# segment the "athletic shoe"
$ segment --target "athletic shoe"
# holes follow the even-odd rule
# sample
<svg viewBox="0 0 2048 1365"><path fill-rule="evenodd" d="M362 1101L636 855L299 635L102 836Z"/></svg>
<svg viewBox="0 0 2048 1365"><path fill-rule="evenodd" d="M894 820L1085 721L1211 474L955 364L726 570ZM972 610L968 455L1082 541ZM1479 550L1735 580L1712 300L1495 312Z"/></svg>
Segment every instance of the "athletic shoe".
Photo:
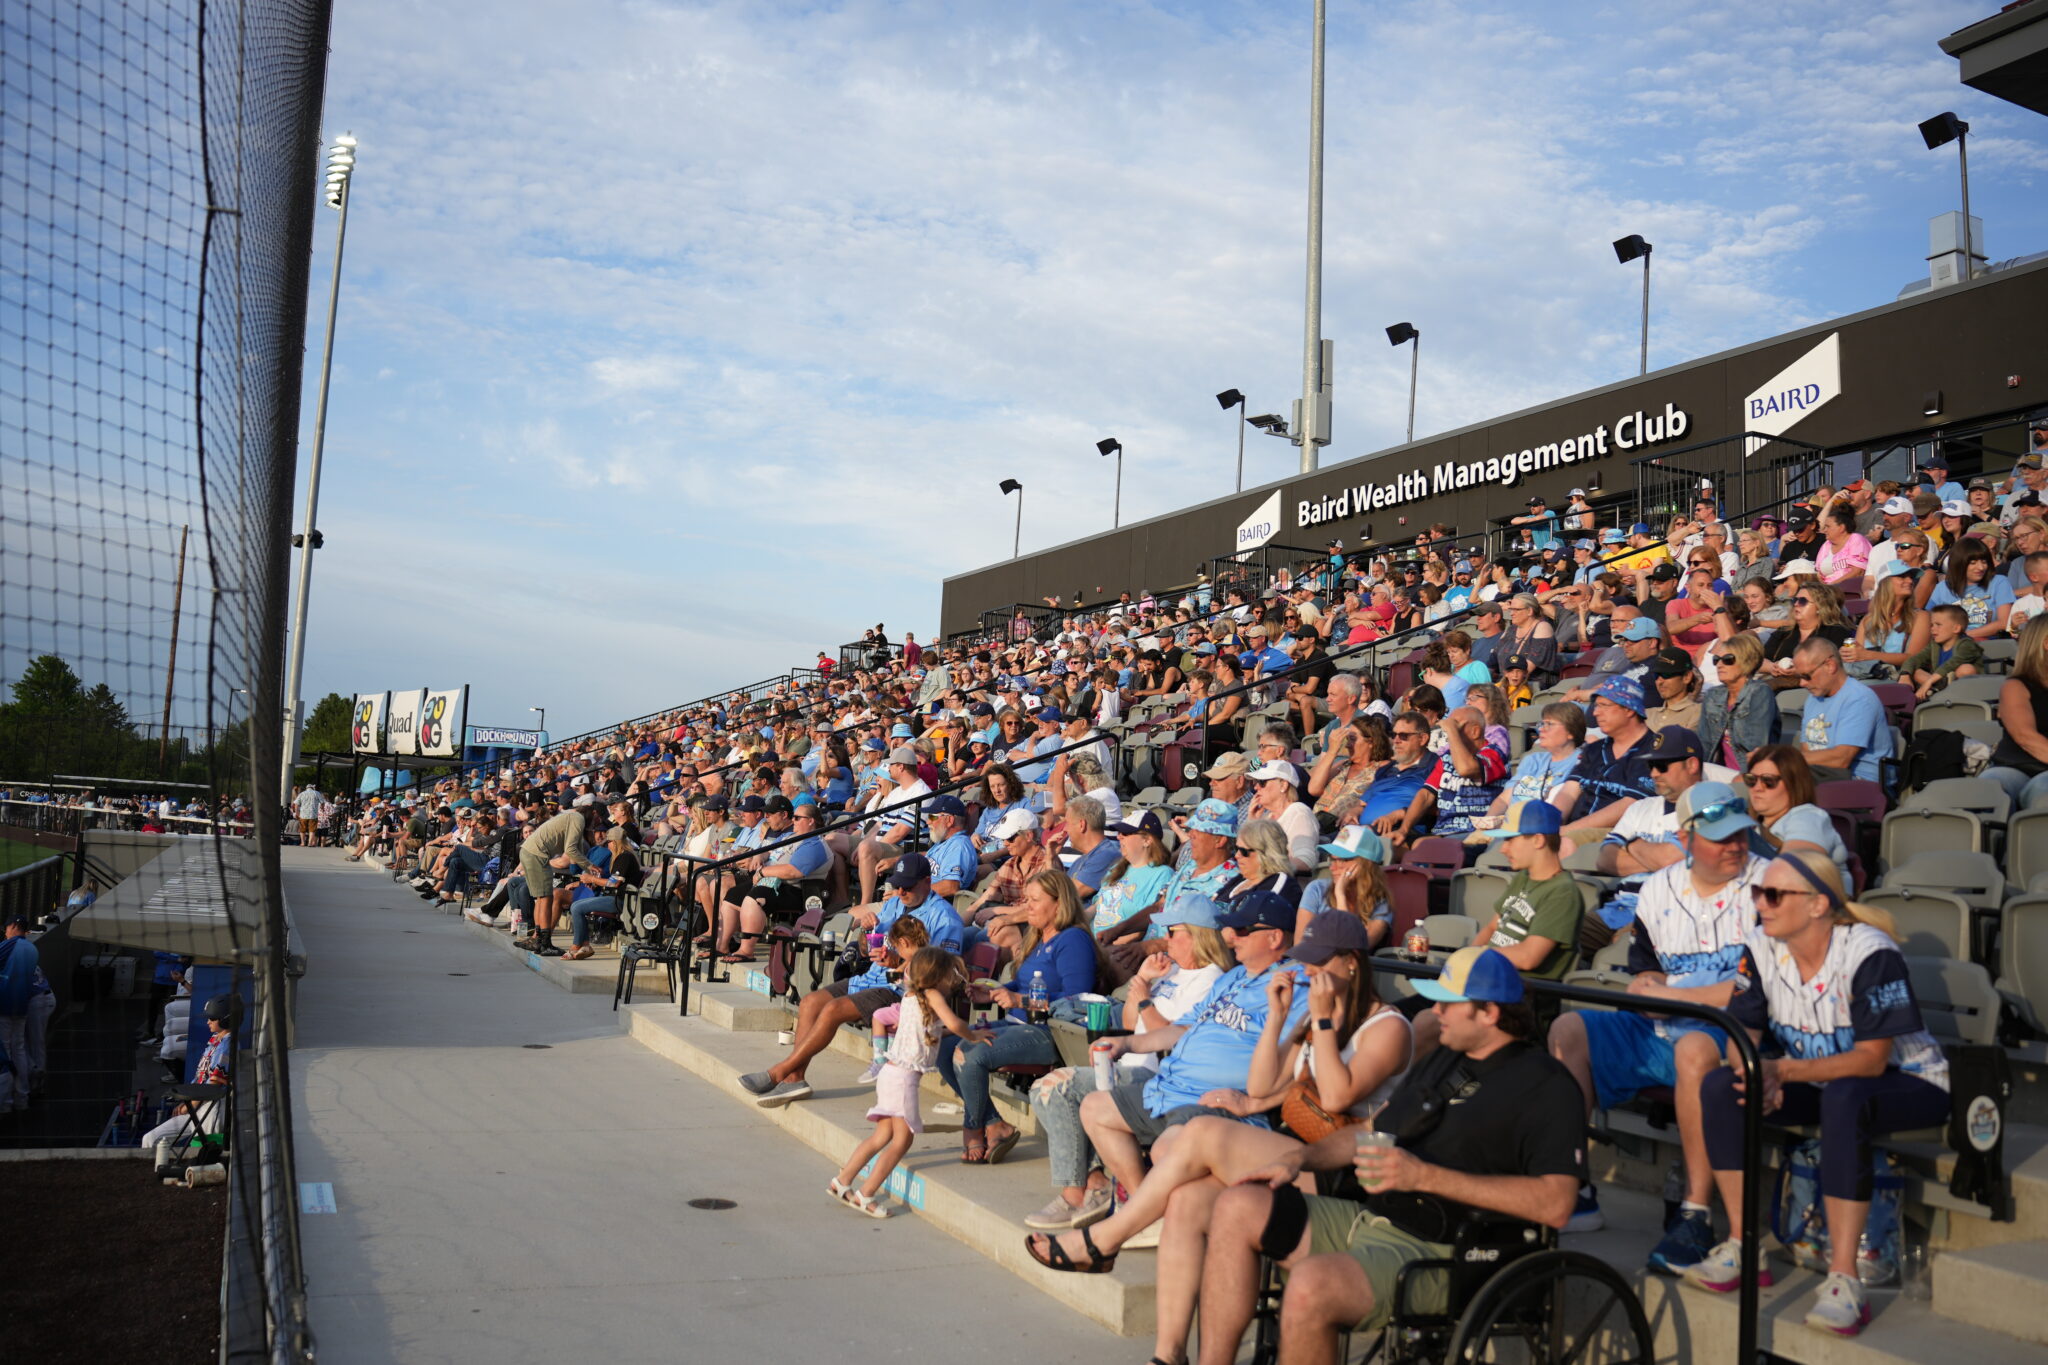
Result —
<svg viewBox="0 0 2048 1365"><path fill-rule="evenodd" d="M539 945L539 939L535 936L530 935L522 938L514 938L513 947L530 952L535 951Z"/></svg>
<svg viewBox="0 0 2048 1365"><path fill-rule="evenodd" d="M1604 1215L1600 1207L1595 1187L1589 1183L1580 1186L1574 1210L1563 1230L1568 1233L1587 1233L1602 1230L1605 1225Z"/></svg>
<svg viewBox="0 0 2048 1365"><path fill-rule="evenodd" d="M1732 1292L1739 1287L1741 1280L1741 1241L1731 1237L1714 1246L1704 1258L1685 1271L1683 1277L1694 1285L1715 1292ZM1760 1254L1757 1283L1760 1288L1771 1286L1775 1281L1768 1259Z"/></svg>
<svg viewBox="0 0 2048 1365"><path fill-rule="evenodd" d="M809 1082L801 1080L794 1080L781 1083L757 1099L757 1104L761 1107L781 1107L791 1102L809 1098L813 1092Z"/></svg>
<svg viewBox="0 0 2048 1365"><path fill-rule="evenodd" d="M535 955L545 957L561 957L566 953L564 949L551 943L542 943L531 950Z"/></svg>
<svg viewBox="0 0 2048 1365"><path fill-rule="evenodd" d="M1051 1231L1072 1228L1076 1207L1067 1203L1063 1196L1055 1195L1047 1205L1023 1219L1025 1226L1039 1230Z"/></svg>
<svg viewBox="0 0 2048 1365"><path fill-rule="evenodd" d="M1650 1268L1661 1273L1677 1276L1703 1261L1714 1248L1711 1215L1707 1210L1681 1210L1667 1225L1665 1235L1649 1255L1648 1262Z"/></svg>
<svg viewBox="0 0 2048 1365"><path fill-rule="evenodd" d="M1868 1321L1870 1314L1863 1287L1855 1276L1837 1272L1828 1275L1805 1319L1806 1325L1843 1336L1853 1336L1859 1333Z"/></svg>
<svg viewBox="0 0 2048 1365"><path fill-rule="evenodd" d="M886 1065L886 1057L876 1056L859 1079L859 1083L865 1085L875 1084L881 1076Z"/></svg>
<svg viewBox="0 0 2048 1365"><path fill-rule="evenodd" d="M795 1034L793 1030L786 1029L778 1031L777 1038L778 1044L782 1046L793 1046L795 1039Z"/></svg>
<svg viewBox="0 0 2048 1365"><path fill-rule="evenodd" d="M774 1088L775 1084L769 1072L762 1072L742 1074L738 1079L738 1083L751 1094L758 1096L764 1095Z"/></svg>

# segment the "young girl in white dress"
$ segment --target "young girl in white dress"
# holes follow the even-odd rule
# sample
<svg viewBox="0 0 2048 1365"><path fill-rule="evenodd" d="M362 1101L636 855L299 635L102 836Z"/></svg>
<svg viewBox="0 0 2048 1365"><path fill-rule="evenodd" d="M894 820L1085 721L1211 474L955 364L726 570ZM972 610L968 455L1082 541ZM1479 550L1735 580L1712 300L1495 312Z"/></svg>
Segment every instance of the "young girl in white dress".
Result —
<svg viewBox="0 0 2048 1365"><path fill-rule="evenodd" d="M916 951L904 970L905 988L895 1031L884 1066L876 1080L876 1100L865 1116L877 1125L871 1135L859 1145L828 1186L828 1194L871 1218L889 1217L880 1194L895 1168L923 1128L919 1104L922 1075L935 1068L939 1035L943 1028L965 1040L971 1031L949 1004L949 998L966 986L967 975L961 960L943 948L927 946ZM866 1180L856 1187L862 1168L872 1156L876 1160Z"/></svg>

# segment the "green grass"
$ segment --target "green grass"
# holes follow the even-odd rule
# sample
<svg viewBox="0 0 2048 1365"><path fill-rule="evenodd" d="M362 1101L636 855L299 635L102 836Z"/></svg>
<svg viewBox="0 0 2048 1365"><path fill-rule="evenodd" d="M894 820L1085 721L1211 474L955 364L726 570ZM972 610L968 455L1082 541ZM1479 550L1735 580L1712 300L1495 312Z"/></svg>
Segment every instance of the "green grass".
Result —
<svg viewBox="0 0 2048 1365"><path fill-rule="evenodd" d="M53 851L28 844L7 840L0 840L0 873L4 873L54 855Z"/></svg>

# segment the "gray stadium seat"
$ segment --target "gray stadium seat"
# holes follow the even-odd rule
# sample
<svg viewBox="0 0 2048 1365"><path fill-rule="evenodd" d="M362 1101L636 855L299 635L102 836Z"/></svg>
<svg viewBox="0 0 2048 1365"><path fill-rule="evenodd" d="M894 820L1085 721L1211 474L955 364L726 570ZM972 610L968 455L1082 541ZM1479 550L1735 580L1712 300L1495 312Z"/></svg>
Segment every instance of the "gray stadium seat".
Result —
<svg viewBox="0 0 2048 1365"><path fill-rule="evenodd" d="M1985 672L1997 675L2007 674L2017 654L2017 641L2013 639L1995 639L1982 642L1985 659Z"/></svg>
<svg viewBox="0 0 2048 1365"><path fill-rule="evenodd" d="M1996 721L1992 706L1982 701L1953 699L1942 693L1920 705L1913 714L1913 732L1917 734L1933 730L1948 729L1955 721Z"/></svg>
<svg viewBox="0 0 2048 1365"><path fill-rule="evenodd" d="M1999 990L2026 1023L2037 1032L2048 1032L2043 1023L2048 1023L2048 893L2030 893L2013 897L2002 909L2001 921Z"/></svg>
<svg viewBox="0 0 2048 1365"><path fill-rule="evenodd" d="M1497 906L1511 879L1511 874L1503 870L1490 868L1468 868L1458 871L1452 878L1449 893L1449 909L1454 914L1473 918L1476 927L1494 916Z"/></svg>
<svg viewBox="0 0 2048 1365"><path fill-rule="evenodd" d="M1981 852L1987 847L1983 822L1973 811L1923 809L1895 810L1884 816L1880 837L1880 863L1887 868L1899 865L1924 852L1949 851Z"/></svg>
<svg viewBox="0 0 2048 1365"><path fill-rule="evenodd" d="M1919 853L1904 863L1891 865L1881 884L1886 890L1901 887L1947 892L1980 911L1997 912L2006 901L2006 879L1996 860L1986 853L1955 850L1938 850Z"/></svg>
<svg viewBox="0 0 2048 1365"><path fill-rule="evenodd" d="M1984 674L1953 678L1948 686L1932 700L1953 701L1980 701L1988 703L1995 707L2004 684L2005 678Z"/></svg>
<svg viewBox="0 0 2048 1365"><path fill-rule="evenodd" d="M1983 966L1964 960L1909 956L1907 962L1909 977L1925 1026L1939 1042L1989 1045L1996 1042L2001 997Z"/></svg>
<svg viewBox="0 0 2048 1365"><path fill-rule="evenodd" d="M2048 872L2048 807L2019 812L2012 816L2007 826L2006 861L2008 880L2016 885L2032 888L2036 878Z"/></svg>
<svg viewBox="0 0 2048 1365"><path fill-rule="evenodd" d="M1421 928L1428 937L1431 950L1453 950L1467 946L1473 942L1482 922L1462 913L1429 915L1422 921ZM1492 918L1490 908L1487 917Z"/></svg>
<svg viewBox="0 0 2048 1365"><path fill-rule="evenodd" d="M1958 897L1946 893L1902 887L1867 891L1859 900L1874 908L1884 909L1894 917L1901 942L1901 951L1910 957L1968 958L1972 935L1970 907Z"/></svg>

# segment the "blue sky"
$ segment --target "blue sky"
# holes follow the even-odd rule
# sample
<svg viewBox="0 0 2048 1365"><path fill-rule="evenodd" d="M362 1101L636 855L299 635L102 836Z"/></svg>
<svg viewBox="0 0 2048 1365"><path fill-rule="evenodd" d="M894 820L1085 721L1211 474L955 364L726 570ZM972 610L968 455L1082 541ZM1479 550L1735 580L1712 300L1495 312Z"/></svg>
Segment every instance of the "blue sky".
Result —
<svg viewBox="0 0 2048 1365"><path fill-rule="evenodd" d="M540 704L559 735L780 671L880 620L923 636L937 623L940 578L1005 554L1013 513L996 482L1026 482L1025 546L1045 546L1109 526L1112 473L1093 443L1113 433L1126 445L1124 518L1152 516L1229 489L1236 437L1211 395L1233 385L1279 412L1299 389L1309 3L673 4L521 0L441 9L359 0L336 13L326 127L360 138L326 452L306 694L473 683L472 721L523 725ZM1961 87L1937 39L1995 9L1990 0L1842 5L1340 3L1329 12L1325 330L1336 342L1336 460L1400 439L1408 368L1380 329L1410 319L1425 333L1419 435L1625 377L1635 365L1638 274L1615 264L1608 242L1633 231L1654 241L1653 367L1884 302L1924 271L1927 220L1956 201L1955 155L1923 149L1914 123L1947 108L1972 122L1973 202L1994 260L2048 248L2048 123ZM320 211L304 431L308 435L335 215ZM1253 434L1247 483L1285 475L1295 449Z"/></svg>

